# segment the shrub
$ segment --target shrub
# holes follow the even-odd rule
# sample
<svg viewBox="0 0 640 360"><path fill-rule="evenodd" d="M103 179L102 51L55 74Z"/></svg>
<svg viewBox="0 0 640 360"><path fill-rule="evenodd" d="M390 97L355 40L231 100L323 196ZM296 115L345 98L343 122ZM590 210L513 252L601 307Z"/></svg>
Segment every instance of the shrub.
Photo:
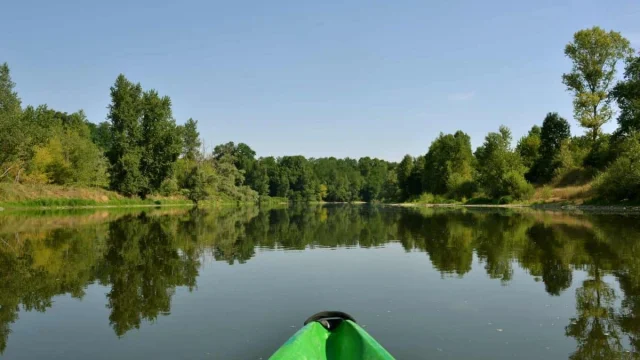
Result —
<svg viewBox="0 0 640 360"><path fill-rule="evenodd" d="M161 184L159 189L159 193L164 196L168 196L173 195L177 193L179 189L177 180L175 178L171 177L164 180Z"/></svg>
<svg viewBox="0 0 640 360"><path fill-rule="evenodd" d="M546 184L541 190L540 197L544 200L549 200L552 196L552 189L550 186L546 186Z"/></svg>
<svg viewBox="0 0 640 360"><path fill-rule="evenodd" d="M613 201L629 200L634 201L640 201L640 134L636 134L625 141L623 153L607 168L605 172L597 176L593 185L597 195L606 200Z"/></svg>
<svg viewBox="0 0 640 360"><path fill-rule="evenodd" d="M514 198L512 196L508 195L507 196L503 196L498 200L498 204L503 205L509 204L513 202L514 200Z"/></svg>

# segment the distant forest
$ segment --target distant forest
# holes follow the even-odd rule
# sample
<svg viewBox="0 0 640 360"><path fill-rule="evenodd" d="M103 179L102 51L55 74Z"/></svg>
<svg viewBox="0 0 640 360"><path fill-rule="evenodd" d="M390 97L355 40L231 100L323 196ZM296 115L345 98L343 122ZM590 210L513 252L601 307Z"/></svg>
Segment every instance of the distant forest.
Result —
<svg viewBox="0 0 640 360"><path fill-rule="evenodd" d="M620 33L595 27L576 32L563 51L574 65L558 78L573 95L574 118L585 131L584 135L572 137L568 120L551 111L522 138L514 146L510 130L505 125L486 136L483 144L473 151L469 136L462 131L439 135L431 144L424 155L415 156L407 155L397 163L374 158L306 158L302 156L258 157L248 144L231 142L215 146L211 152L203 149L196 120L188 119L180 126L172 116L171 99L119 75L110 90L111 99L107 120L98 124L89 121L82 110L70 114L51 109L46 105L23 107L11 78L8 63L0 66L0 181L30 184L54 184L109 188L122 194L144 198L152 194L183 195L197 203L204 200L255 202L278 198L294 201L369 202L466 202L483 200L504 203L529 200L537 187L592 183L597 197L609 201L640 201L640 57ZM612 134L604 133L601 126L617 117L618 128ZM623 77L615 77L618 65L624 65Z"/></svg>

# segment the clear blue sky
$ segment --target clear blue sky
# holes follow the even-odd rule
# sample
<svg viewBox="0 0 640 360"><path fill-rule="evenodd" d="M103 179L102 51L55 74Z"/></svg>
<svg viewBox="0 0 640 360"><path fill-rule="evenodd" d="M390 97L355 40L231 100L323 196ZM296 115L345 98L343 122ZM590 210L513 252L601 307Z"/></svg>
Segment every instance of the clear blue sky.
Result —
<svg viewBox="0 0 640 360"><path fill-rule="evenodd" d="M471 135L474 147L480 145L487 132L496 130L501 123L510 126L516 139L554 110L571 120L573 133L581 133L572 118L571 98L561 83L561 74L571 67L562 50L575 31L595 25L619 31L631 41L636 49L640 48L640 0L448 1L338 0L200 1L37 1L21 0L4 3L0 32L0 62L8 61L23 104L46 104L55 109L70 112L83 108L94 123L105 120L110 87L119 73L171 97L175 119L180 123L191 117L199 121L201 134L209 146L227 141L246 142L261 156L293 154L346 157L372 156L397 161L405 154L422 155L438 133L461 129ZM609 131L615 128L615 120L605 128Z"/></svg>

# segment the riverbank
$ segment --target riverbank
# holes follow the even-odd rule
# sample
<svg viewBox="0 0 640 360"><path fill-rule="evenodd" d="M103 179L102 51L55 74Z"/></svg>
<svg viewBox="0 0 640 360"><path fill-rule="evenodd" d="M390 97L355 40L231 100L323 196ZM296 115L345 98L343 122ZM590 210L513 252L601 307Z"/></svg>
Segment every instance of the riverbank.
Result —
<svg viewBox="0 0 640 360"><path fill-rule="evenodd" d="M31 185L7 183L0 183L0 208L9 209L59 209L82 208L101 208L134 207L177 206L191 206L192 202L183 197L177 196L166 197L160 196L151 196L145 199L125 197L115 192L99 188L51 185Z"/></svg>
<svg viewBox="0 0 640 360"><path fill-rule="evenodd" d="M565 211L569 212L574 211L612 213L640 213L640 205L608 204L589 205L583 204L551 203L531 203L509 204L466 204L462 203L440 204L408 203L393 203L386 206L428 208L506 208L504 209L527 208L540 210L559 211Z"/></svg>
<svg viewBox="0 0 640 360"><path fill-rule="evenodd" d="M115 192L99 188L50 185L30 185L6 183L0 183L0 210L91 209L133 208L156 207L191 207L194 203L182 196L163 196L153 195L143 199L135 197L129 198ZM539 188L529 202L502 204L488 203L489 199L484 203L479 203L477 199L472 199L467 202L438 203L426 203L416 202L383 204L389 206L407 207L460 208L528 208L559 211L640 212L640 204L599 204L593 203L590 184L585 185L560 188ZM210 207L232 205L238 205L238 201L229 201L222 199L202 201L199 205L203 207ZM271 205L289 204L286 198L266 198L260 203ZM327 202L312 202L312 204L346 204ZM367 204L363 202L354 202L350 204Z"/></svg>
<svg viewBox="0 0 640 360"><path fill-rule="evenodd" d="M5 183L0 183L0 210L37 210L96 209L133 208L156 207L190 207L194 206L192 201L181 195L166 196L156 195L151 195L144 199L137 197L127 197L115 192L100 188L53 185L37 185ZM202 207L235 206L240 205L256 205L252 202L245 203L223 198L216 198L202 201L198 204ZM264 197L259 200L259 205L276 206L288 204L287 198Z"/></svg>
<svg viewBox="0 0 640 360"><path fill-rule="evenodd" d="M620 213L625 212L640 212L640 204L635 203L631 204L623 202L617 203L611 203L599 202L595 200L591 182L586 184L565 186L561 187L552 187L546 186L537 188L531 199L527 201L502 204L494 203L496 200L486 199L470 199L465 202L461 202L441 203L437 202L431 203L417 202L390 204L391 206L412 207L427 207L450 208L454 207L469 208L529 208L543 210L561 211L612 212Z"/></svg>

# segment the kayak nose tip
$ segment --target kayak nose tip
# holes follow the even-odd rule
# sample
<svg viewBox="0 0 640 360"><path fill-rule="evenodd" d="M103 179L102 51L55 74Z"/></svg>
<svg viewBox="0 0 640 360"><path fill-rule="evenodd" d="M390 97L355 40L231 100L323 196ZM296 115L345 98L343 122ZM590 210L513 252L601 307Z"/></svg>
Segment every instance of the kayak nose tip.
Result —
<svg viewBox="0 0 640 360"><path fill-rule="evenodd" d="M317 322L319 323L328 330L332 330L336 328L341 322L345 320L349 320L356 323L355 319L350 315L344 312L338 311L323 311L313 315L307 319L304 323L304 326L312 322Z"/></svg>

